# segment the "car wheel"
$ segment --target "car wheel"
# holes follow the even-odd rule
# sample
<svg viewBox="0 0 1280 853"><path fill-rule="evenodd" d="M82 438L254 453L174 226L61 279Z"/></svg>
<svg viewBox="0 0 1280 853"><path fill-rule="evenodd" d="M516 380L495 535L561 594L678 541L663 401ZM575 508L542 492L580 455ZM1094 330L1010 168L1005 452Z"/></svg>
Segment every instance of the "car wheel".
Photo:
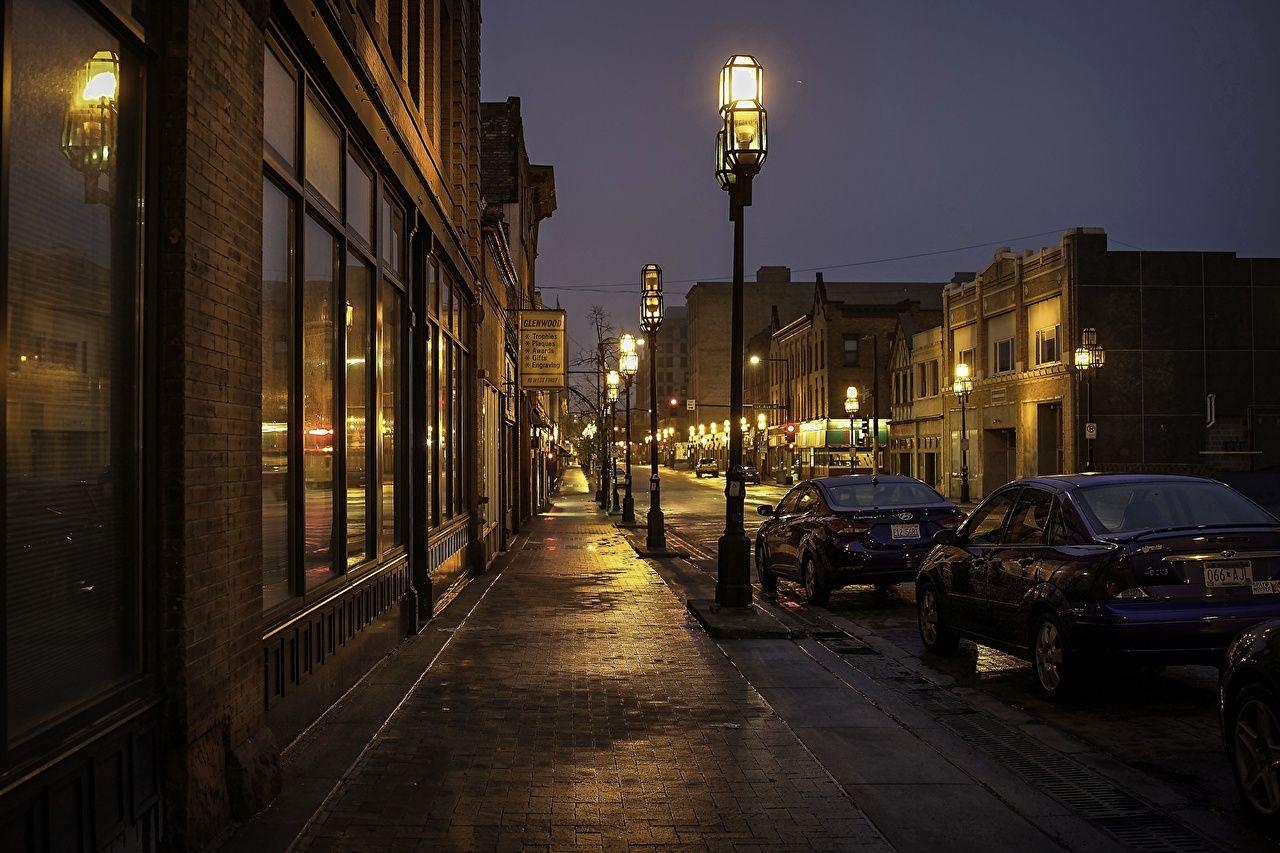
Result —
<svg viewBox="0 0 1280 853"><path fill-rule="evenodd" d="M817 606L825 606L829 603L831 592L830 588L820 578L814 561L810 558L806 558L803 564L804 589L806 600L809 604Z"/></svg>
<svg viewBox="0 0 1280 853"><path fill-rule="evenodd" d="M932 582L925 581L917 591L917 611L919 632L926 650L932 653L949 655L955 652L959 644L959 635L945 626L941 618L938 595Z"/></svg>
<svg viewBox="0 0 1280 853"><path fill-rule="evenodd" d="M1228 747L1237 786L1250 811L1258 818L1273 823L1280 821L1280 708L1271 692L1261 685L1252 684L1244 687L1231 702L1227 727L1229 735Z"/></svg>
<svg viewBox="0 0 1280 853"><path fill-rule="evenodd" d="M755 553L758 578L762 591L772 593L776 591L778 577L769 567L766 547L762 538L757 538Z"/></svg>
<svg viewBox="0 0 1280 853"><path fill-rule="evenodd" d="M1042 691L1048 698L1054 701L1067 698L1077 690L1080 677L1065 634L1058 619L1051 614L1044 613L1035 620L1031 635L1030 658Z"/></svg>

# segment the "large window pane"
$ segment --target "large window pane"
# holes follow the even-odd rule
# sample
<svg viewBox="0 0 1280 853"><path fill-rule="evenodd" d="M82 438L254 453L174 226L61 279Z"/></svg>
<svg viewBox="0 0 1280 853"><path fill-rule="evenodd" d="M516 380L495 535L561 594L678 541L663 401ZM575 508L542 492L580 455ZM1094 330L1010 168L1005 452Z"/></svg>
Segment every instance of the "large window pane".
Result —
<svg viewBox="0 0 1280 853"><path fill-rule="evenodd" d="M347 185L346 194L348 223L363 240L372 248L373 182L371 177L357 159L347 155Z"/></svg>
<svg viewBox="0 0 1280 853"><path fill-rule="evenodd" d="M264 46L264 139L289 166L296 166L297 102L297 82L294 76L279 59L269 46Z"/></svg>
<svg viewBox="0 0 1280 853"><path fill-rule="evenodd" d="M348 254L346 277L347 298L346 311L346 444L347 544L347 564L351 567L369 556L367 531L369 468L368 420L371 415L369 397L371 390L368 379L371 355L370 289L372 280L371 271L359 257Z"/></svg>
<svg viewBox="0 0 1280 853"><path fill-rule="evenodd" d="M304 235L305 273L302 301L303 340L302 369L304 516L304 568L307 589L329 578L336 570L334 558L334 494L335 352L336 261L334 240L327 230L308 216Z"/></svg>
<svg viewBox="0 0 1280 853"><path fill-rule="evenodd" d="M402 513L403 495L407 482L401 471L404 461L400 408L402 404L402 342L403 324L400 292L385 280L382 285L382 313L379 337L379 393L381 401L381 431L382 453L381 490L381 540L383 551L405 541Z"/></svg>
<svg viewBox="0 0 1280 853"><path fill-rule="evenodd" d="M305 127L305 144L304 159L306 180L337 210L341 210L341 143L338 133L327 117L327 112L309 93L306 100Z"/></svg>
<svg viewBox="0 0 1280 853"><path fill-rule="evenodd" d="M264 180L263 229L262 387L263 543L263 607L269 607L289 597L289 418L291 394L291 310L293 283L294 210L290 199L272 183Z"/></svg>
<svg viewBox="0 0 1280 853"><path fill-rule="evenodd" d="M137 671L133 596L138 575L133 501L136 496L136 329L137 293L136 242L139 93L136 63L102 27L69 0L10 0L7 41L10 48L8 172L2 177L9 207L6 316L8 340L4 616L6 644L8 736L10 743L36 732L84 702L94 699ZM116 99L116 115L101 107L102 99Z"/></svg>
<svg viewBox="0 0 1280 853"><path fill-rule="evenodd" d="M438 518L445 519L452 517L452 491L453 485L452 461L450 390L451 386L449 365L453 347L446 336L440 334L437 343L437 380L436 384L438 421L437 456L436 460L440 474Z"/></svg>

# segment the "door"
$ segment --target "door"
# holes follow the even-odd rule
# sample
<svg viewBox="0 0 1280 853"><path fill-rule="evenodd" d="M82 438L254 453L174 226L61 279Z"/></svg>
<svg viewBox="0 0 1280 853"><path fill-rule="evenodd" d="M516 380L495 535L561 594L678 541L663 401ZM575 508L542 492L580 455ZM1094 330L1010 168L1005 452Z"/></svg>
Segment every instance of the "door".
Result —
<svg viewBox="0 0 1280 853"><path fill-rule="evenodd" d="M1046 555L1046 532L1049 526L1054 500L1053 493L1037 486L1027 486L1022 489L1007 522L1001 545L991 551L988 566L988 606L992 638L1020 645L1025 639L1023 627L1025 621L1024 604L1028 594L1038 582L1038 563Z"/></svg>
<svg viewBox="0 0 1280 853"><path fill-rule="evenodd" d="M959 534L959 544L951 548L943 565L943 585L946 593L943 618L960 629L985 636L989 635L989 608L986 600L989 592L989 559L1002 541L1005 523L1021 487L1013 486L996 493L981 504L964 524Z"/></svg>
<svg viewBox="0 0 1280 853"><path fill-rule="evenodd" d="M1016 432L1012 429L989 429L983 431L983 466L981 474L984 491L989 494L1007 483L1016 476Z"/></svg>
<svg viewBox="0 0 1280 853"><path fill-rule="evenodd" d="M812 520L819 500L817 490L813 485L803 484L797 489L798 497L793 511L784 519L782 536L784 540L783 548L787 556L788 571L798 574L800 547L809 524Z"/></svg>
<svg viewBox="0 0 1280 853"><path fill-rule="evenodd" d="M1037 433L1036 437L1037 473L1041 475L1063 473L1062 410L1061 403L1042 403L1037 406Z"/></svg>
<svg viewBox="0 0 1280 853"><path fill-rule="evenodd" d="M770 568L777 573L790 574L796 571L795 556L788 551L787 522L794 515L800 495L805 486L801 485L794 488L780 501L774 511L774 515L761 526Z"/></svg>

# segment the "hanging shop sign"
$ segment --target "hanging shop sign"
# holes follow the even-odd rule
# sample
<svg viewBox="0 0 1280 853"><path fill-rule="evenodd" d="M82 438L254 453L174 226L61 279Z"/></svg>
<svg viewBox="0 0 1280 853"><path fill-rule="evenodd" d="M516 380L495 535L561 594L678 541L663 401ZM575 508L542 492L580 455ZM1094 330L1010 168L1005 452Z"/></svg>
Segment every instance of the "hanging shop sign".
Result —
<svg viewBox="0 0 1280 853"><path fill-rule="evenodd" d="M566 387L566 312L562 310L530 310L519 313L519 384L521 389L532 390L559 389Z"/></svg>

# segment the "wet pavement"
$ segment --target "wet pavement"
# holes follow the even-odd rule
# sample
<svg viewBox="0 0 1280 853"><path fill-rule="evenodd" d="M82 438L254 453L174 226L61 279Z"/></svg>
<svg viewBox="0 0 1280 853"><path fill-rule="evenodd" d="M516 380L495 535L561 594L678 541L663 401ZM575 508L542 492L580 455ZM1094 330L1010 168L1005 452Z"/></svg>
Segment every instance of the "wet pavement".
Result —
<svg viewBox="0 0 1280 853"><path fill-rule="evenodd" d="M532 523L529 533L417 682L310 818L296 850L579 849L888 850L883 837L760 695L689 618L680 601L646 562L637 559L618 531L591 506L582 474L570 471L555 512Z"/></svg>

